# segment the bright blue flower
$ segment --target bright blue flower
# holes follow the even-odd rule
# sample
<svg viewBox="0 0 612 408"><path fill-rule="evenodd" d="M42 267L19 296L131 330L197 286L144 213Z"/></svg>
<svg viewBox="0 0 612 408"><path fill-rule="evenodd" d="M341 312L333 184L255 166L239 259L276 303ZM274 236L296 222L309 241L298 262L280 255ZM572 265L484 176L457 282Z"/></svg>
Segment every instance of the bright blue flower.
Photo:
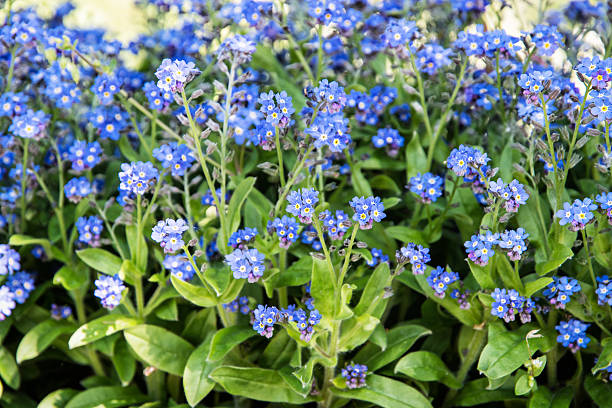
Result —
<svg viewBox="0 0 612 408"><path fill-rule="evenodd" d="M6 282L6 286L8 286L13 293L15 302L19 304L23 304L28 298L32 290L34 290L34 279L33 275L29 273L24 271L20 271L13 274L9 276Z"/></svg>
<svg viewBox="0 0 612 408"><path fill-rule="evenodd" d="M586 335L586 331L590 325L579 320L575 319L571 319L568 321L561 321L555 328L558 332L557 342L562 344L564 347L568 347L574 353L580 349L578 348L586 348L590 340Z"/></svg>
<svg viewBox="0 0 612 408"><path fill-rule="evenodd" d="M116 273L114 276L102 275L94 282L96 287L93 295L99 298L101 303L104 308L111 310L120 304L122 297L122 292L126 288L122 281Z"/></svg>
<svg viewBox="0 0 612 408"><path fill-rule="evenodd" d="M0 116L5 116L9 117L18 116L25 112L27 108L27 104L29 97L21 92L14 93L12 92L6 92L0 96Z"/></svg>
<svg viewBox="0 0 612 408"><path fill-rule="evenodd" d="M342 239L344 235L348 230L350 226L349 216L341 210L337 210L333 216L330 210L326 210L320 213L319 218L321 220L323 228L329 235L332 240L338 240Z"/></svg>
<svg viewBox="0 0 612 408"><path fill-rule="evenodd" d="M310 224L314 215L314 209L319 200L318 198L319 192L311 188L305 188L295 191L291 191L287 197L288 204L286 210L286 211L293 215L298 217L302 223Z"/></svg>
<svg viewBox="0 0 612 408"><path fill-rule="evenodd" d="M248 279L249 283L254 283L261 277L262 277L265 270L264 259L264 255L260 253L257 249L250 249L246 250L236 249L232 253L225 256L225 263L229 265L235 279Z"/></svg>
<svg viewBox="0 0 612 408"><path fill-rule="evenodd" d="M431 259L429 252L429 248L424 248L423 246L412 243L408 243L405 247L400 248L400 250L396 252L396 259L398 263L402 263L410 262L412 266L412 270L413 274L417 275L424 274L427 264Z"/></svg>
<svg viewBox="0 0 612 408"><path fill-rule="evenodd" d="M527 250L527 244L526 240L529 236L522 227L515 230L507 230L500 234L498 245L503 249L505 249L509 258L514 261L517 261L521 259L521 254Z"/></svg>
<svg viewBox="0 0 612 408"><path fill-rule="evenodd" d="M96 128L102 139L110 139L116 141L120 139L120 132L127 128L128 124L129 115L116 106L99 106L85 114L85 119Z"/></svg>
<svg viewBox="0 0 612 408"><path fill-rule="evenodd" d="M449 57L452 53L452 50L446 49L435 43L426 44L426 45L418 51L416 52L415 59L416 65L419 70L428 74L429 75L435 75L437 71L441 68L451 65L452 62Z"/></svg>
<svg viewBox="0 0 612 408"><path fill-rule="evenodd" d="M522 296L514 289L507 290L503 288L496 288L491 294L494 301L492 304L491 314L500 318L507 322L514 321L516 312L519 314L521 322L524 323L531 321L531 313L535 306L534 302L530 298L526 298Z"/></svg>
<svg viewBox="0 0 612 408"><path fill-rule="evenodd" d="M195 66L194 62L186 62L183 60L176 60L172 61L166 58L162 60L161 64L156 71L155 74L158 79L157 87L164 91L175 93L181 93L185 85L198 75L200 72Z"/></svg>
<svg viewBox="0 0 612 408"><path fill-rule="evenodd" d="M99 142L95 141L91 143L75 140L68 150L68 158L72 163L72 169L78 172L88 169L90 169L97 165L101 160L102 149Z"/></svg>
<svg viewBox="0 0 612 408"><path fill-rule="evenodd" d="M550 56L563 44L563 36L558 32L557 28L539 24L534 27L530 34L532 40L538 49L543 55Z"/></svg>
<svg viewBox="0 0 612 408"><path fill-rule="evenodd" d="M228 246L235 248L245 249L247 244L254 240L258 234L258 230L255 228L244 228L232 233L228 241Z"/></svg>
<svg viewBox="0 0 612 408"><path fill-rule="evenodd" d="M102 105L109 105L113 102L113 98L115 94L119 92L121 84L116 78L104 74L96 77L95 81L91 88L91 90L98 98Z"/></svg>
<svg viewBox="0 0 612 408"><path fill-rule="evenodd" d="M348 120L338 113L329 115L321 114L316 117L314 121L304 132L314 137L314 146L320 150L323 146L328 146L331 151L337 153L341 152L349 146L352 140L348 130Z"/></svg>
<svg viewBox="0 0 612 408"><path fill-rule="evenodd" d="M168 219L161 221L161 220L153 227L151 237L155 242L159 243L166 253L172 253L182 248L185 244L182 239L182 235L189 227L185 220L181 219L176 220Z"/></svg>
<svg viewBox="0 0 612 408"><path fill-rule="evenodd" d="M577 199L571 204L567 202L563 204L563 208L556 212L555 217L559 218L559 224L563 226L569 223L569 230L574 231L583 230L587 224L591 223L594 219L593 211L597 209L597 207L590 198L586 198L582 200Z"/></svg>
<svg viewBox="0 0 612 408"><path fill-rule="evenodd" d="M0 288L0 321L4 320L11 315L12 311L16 306L16 303L14 299L14 295L8 286L4 285Z"/></svg>
<svg viewBox="0 0 612 408"><path fill-rule="evenodd" d="M166 255L163 262L164 267L170 271L172 275L181 280L186 281L190 281L193 277L195 273L193 267L186 257L179 255Z"/></svg>
<svg viewBox="0 0 612 408"><path fill-rule="evenodd" d="M85 177L77 177L79 178L74 178L67 182L64 188L64 192L66 197L72 202L78 203L82 198L87 196L92 193L92 187L90 181Z"/></svg>
<svg viewBox="0 0 612 408"><path fill-rule="evenodd" d="M160 89L155 83L151 82L144 83L143 90L149 103L149 107L154 110L161 111L168 107L173 101L172 94L170 91L165 91Z"/></svg>
<svg viewBox="0 0 612 408"><path fill-rule="evenodd" d="M162 162L162 168L170 168L173 176L180 176L184 175L186 170L189 169L196 160L195 156L189 147L184 144L179 144L175 142L170 142L172 143L162 145L159 147L153 150L153 157Z"/></svg>
<svg viewBox="0 0 612 408"><path fill-rule="evenodd" d="M250 37L243 35L235 35L228 38L221 44L217 50L217 55L219 60L223 60L229 58L234 58L238 64L241 64L250 61L252 56L256 49L256 44Z"/></svg>
<svg viewBox="0 0 612 408"><path fill-rule="evenodd" d="M282 248L287 249L292 243L296 241L299 236L298 230L300 225L296 222L295 218L289 217L285 215L281 218L276 218L272 221L268 221L267 228L270 233L276 233L279 238L280 242L279 246Z"/></svg>
<svg viewBox="0 0 612 408"><path fill-rule="evenodd" d="M61 306L56 304L52 304L51 307L50 313L52 318L56 320L60 320L69 318L72 314L72 311L70 307L65 305Z"/></svg>
<svg viewBox="0 0 612 408"><path fill-rule="evenodd" d="M362 388L366 386L366 379L368 368L366 365L354 364L350 364L345 367L341 372L342 377L346 380L346 385L349 389L353 389Z"/></svg>
<svg viewBox="0 0 612 408"><path fill-rule="evenodd" d="M267 338L271 337L273 333L273 326L278 320L280 314L279 310L275 307L270 307L262 305L258 305L254 311L254 316L253 329L257 331L261 335Z"/></svg>
<svg viewBox="0 0 612 408"><path fill-rule="evenodd" d="M372 257L372 261L368 261L366 262L368 266L375 266L381 263L388 262L389 262L389 258L388 256L383 254L382 250L376 248L372 248L370 252L371 252Z"/></svg>
<svg viewBox="0 0 612 408"><path fill-rule="evenodd" d="M259 97L258 102L261 106L259 110L264 116L266 122L274 126L281 128L288 127L291 123L291 116L295 111L292 103L292 99L285 91L275 94L272 90L267 93L261 93Z"/></svg>
<svg viewBox="0 0 612 408"><path fill-rule="evenodd" d="M612 280L606 275L596 278L598 285L597 289L595 291L598 297L598 304L602 305L606 305L612 306Z"/></svg>
<svg viewBox="0 0 612 408"><path fill-rule="evenodd" d="M21 267L21 259L19 253L6 244L0 244L0 275L12 274L18 271Z"/></svg>
<svg viewBox="0 0 612 408"><path fill-rule="evenodd" d="M415 177L411 177L409 187L410 191L418 196L420 201L427 204L436 201L443 194L444 184L444 179L441 177L428 172L422 175L419 172Z"/></svg>
<svg viewBox="0 0 612 408"><path fill-rule="evenodd" d="M50 116L41 111L35 111L29 109L23 114L12 119L12 122L8 129L13 134L20 137L30 139L40 139L44 137L46 128L50 121Z"/></svg>
<svg viewBox="0 0 612 408"><path fill-rule="evenodd" d="M589 111L595 119L595 123L599 124L603 122L612 120L612 97L609 91L603 92L591 99L592 105Z"/></svg>
<svg viewBox="0 0 612 408"><path fill-rule="evenodd" d="M382 39L387 47L392 48L404 47L409 42L420 36L419 31L414 21L410 21L406 19L392 19L388 23L382 36Z"/></svg>
<svg viewBox="0 0 612 408"><path fill-rule="evenodd" d="M477 170L483 168L490 160L486 153L481 153L478 149L463 145L458 146L460 147L452 150L446 161L447 167L453 171L457 176L468 177L479 177L479 174Z"/></svg>
<svg viewBox="0 0 612 408"><path fill-rule="evenodd" d="M347 102L347 97L343 87L339 85L336 81L329 82L326 78L319 82L318 88L316 86L313 90L314 101L320 106L320 111L324 113L335 114L343 110Z"/></svg>
<svg viewBox="0 0 612 408"><path fill-rule="evenodd" d="M118 173L120 184L119 189L125 191L140 195L146 193L159 174L158 170L149 162L139 162L125 163L121 164L121 172Z"/></svg>
<svg viewBox="0 0 612 408"><path fill-rule="evenodd" d="M397 130L387 127L378 129L377 134L372 137L372 142L376 148L387 147L387 152L390 157L394 157L397 156L400 147L404 146L404 139Z"/></svg>
<svg viewBox="0 0 612 408"><path fill-rule="evenodd" d="M384 206L379 197L354 197L349 204L354 211L353 220L358 221L361 229L368 229L372 228L373 222L379 222L387 216L384 212Z"/></svg>
<svg viewBox="0 0 612 408"><path fill-rule="evenodd" d="M75 225L79 234L78 242L95 247L100 246L100 235L103 229L103 220L96 216L90 216L88 217L79 217L76 222Z"/></svg>
<svg viewBox="0 0 612 408"><path fill-rule="evenodd" d="M564 309L566 304L570 302L570 297L581 290L581 286L577 280L573 278L553 276L553 282L551 282L543 292L543 295L547 297L552 305L555 305L559 309Z"/></svg>

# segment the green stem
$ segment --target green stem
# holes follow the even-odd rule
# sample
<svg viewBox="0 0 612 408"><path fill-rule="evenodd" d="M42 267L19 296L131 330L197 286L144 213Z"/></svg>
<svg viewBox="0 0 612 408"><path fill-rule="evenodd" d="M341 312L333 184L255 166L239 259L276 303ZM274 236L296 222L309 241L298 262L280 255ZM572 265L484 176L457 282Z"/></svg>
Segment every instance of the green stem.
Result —
<svg viewBox="0 0 612 408"><path fill-rule="evenodd" d="M498 50L496 53L496 82L499 94L499 104L501 108L500 110L501 112L502 120L505 124L506 119L505 108L503 98L503 91L501 81L500 69L499 56L500 51Z"/></svg>
<svg viewBox="0 0 612 408"><path fill-rule="evenodd" d="M225 204L226 196L227 152L227 146L229 126L229 119L231 111L231 107L232 93L234 85L236 68L237 64L234 58L231 63L228 79L228 84L227 91L225 96L226 98L224 112L224 117L221 138L221 155L220 159L221 169L221 199L222 207L224 210ZM226 236L229 236L228 225L223 225L226 230Z"/></svg>
<svg viewBox="0 0 612 408"><path fill-rule="evenodd" d="M295 51L298 58L308 77L313 85L316 83L312 70L309 65L294 37L290 33L288 30L284 30L287 38L291 46ZM284 25L279 25L282 27Z"/></svg>
<svg viewBox="0 0 612 408"><path fill-rule="evenodd" d="M219 316L224 327L228 327L231 325L230 324L226 315L225 310L223 307L223 305L218 303L216 306Z"/></svg>
<svg viewBox="0 0 612 408"><path fill-rule="evenodd" d="M326 244L321 226L318 217L315 215L312 220L312 223L316 230L317 234L322 246L328 266L329 270L335 275L335 269L333 265L329 251Z"/></svg>
<svg viewBox="0 0 612 408"><path fill-rule="evenodd" d="M340 290L342 286L344 279L348 269L351 254L357 232L359 228L359 224L355 223L352 231L350 239L349 244L346 250L343 266L340 274L338 278L337 288ZM340 294L336 293L337 300L340 298Z"/></svg>
<svg viewBox="0 0 612 408"><path fill-rule="evenodd" d="M79 293L79 288L71 293L73 297L75 304L76 312L78 321L81 326L87 323L87 317L84 302L83 295ZM104 377L105 375L104 368L97 354L90 346L86 346L87 354L89 360L93 370L96 375Z"/></svg>
<svg viewBox="0 0 612 408"><path fill-rule="evenodd" d="M283 286L278 288L279 303L282 308L286 308L288 306L288 302L287 287ZM284 273L286 269L287 259L287 250L281 247L279 254L279 273Z"/></svg>
<svg viewBox="0 0 612 408"><path fill-rule="evenodd" d="M142 264L140 259L141 257L141 248L142 226L142 213L141 196L139 193L137 196L137 231L136 252L133 261L140 269ZM136 276L138 277L134 277L134 283L138 316L141 318L144 316L144 297L142 281L141 276Z"/></svg>
<svg viewBox="0 0 612 408"><path fill-rule="evenodd" d="M25 235L26 227L26 220L25 216L26 210L26 193L27 167L29 144L30 140L27 138L24 139L23 152L22 168L21 181L21 190L20 205L21 209L20 216L20 226L21 230Z"/></svg>
<svg viewBox="0 0 612 408"><path fill-rule="evenodd" d="M314 149L314 145L311 144L303 155L300 161L296 161L294 167L291 171L291 177L287 183L280 196L275 207L274 212L274 216L276 217L280 210L280 207L285 203L285 199L289 192L291 188L294 184L302 169L308 156Z"/></svg>
<svg viewBox="0 0 612 408"><path fill-rule="evenodd" d="M11 48L10 55L10 60L9 67L6 79L7 82L5 88L5 93L9 91L10 91L11 86L14 73L15 59L16 59L17 43L15 46ZM9 1L9 7L10 7L11 1ZM9 18L10 16L10 8L9 9Z"/></svg>
<svg viewBox="0 0 612 408"><path fill-rule="evenodd" d="M423 111L423 117L428 137L431 141L433 138L433 134L430 121L428 112L427 105L425 98L424 88L422 78L419 70L417 69L413 54L410 52L410 62L417 81L417 86L422 109Z"/></svg>
<svg viewBox="0 0 612 408"><path fill-rule="evenodd" d="M591 259L590 249L588 243L587 235L586 233L586 229L582 229L581 232L586 253L589 273L595 288L598 286L594 272Z"/></svg>
<svg viewBox="0 0 612 408"><path fill-rule="evenodd" d="M280 132L278 126L275 126L275 140L278 163L279 175L281 186L283 189L285 186L285 184L284 169L282 151L282 147L280 143Z"/></svg>

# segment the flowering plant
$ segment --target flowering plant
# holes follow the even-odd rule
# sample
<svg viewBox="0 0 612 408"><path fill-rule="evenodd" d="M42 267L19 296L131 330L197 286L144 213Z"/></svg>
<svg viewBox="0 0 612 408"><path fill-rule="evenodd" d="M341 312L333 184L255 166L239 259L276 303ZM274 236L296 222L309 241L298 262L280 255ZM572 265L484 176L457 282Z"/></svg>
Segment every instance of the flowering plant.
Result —
<svg viewBox="0 0 612 408"><path fill-rule="evenodd" d="M128 44L107 38L102 30L69 28L63 22L73 7L68 2L43 19L35 9L19 9L7 0L0 29L0 403L12 407L147 407L252 406L371 406L416 408L511 404L538 406L610 406L612 391L612 144L612 4L575 0L556 11L541 7L537 20L511 32L503 17L516 11L503 1L290 1L142 0L136 6L148 19L147 32Z"/></svg>

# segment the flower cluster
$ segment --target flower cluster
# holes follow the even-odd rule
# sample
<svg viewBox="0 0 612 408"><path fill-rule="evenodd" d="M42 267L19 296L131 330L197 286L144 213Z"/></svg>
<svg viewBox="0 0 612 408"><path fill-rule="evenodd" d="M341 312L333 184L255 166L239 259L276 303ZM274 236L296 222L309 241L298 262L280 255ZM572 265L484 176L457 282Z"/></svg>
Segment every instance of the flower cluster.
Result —
<svg viewBox="0 0 612 408"><path fill-rule="evenodd" d="M331 115L335 114L343 110L347 102L347 97L343 87L339 85L336 81L329 82L326 78L320 81L318 86L313 89L312 93L313 99L319 106L319 110L323 113L327 113Z"/></svg>
<svg viewBox="0 0 612 408"><path fill-rule="evenodd" d="M515 180L506 185L499 177L497 181L491 181L489 184L489 192L493 194L494 196L499 197L504 200L504 209L508 212L513 213L517 212L520 205L524 205L529 197L527 192L522 184Z"/></svg>
<svg viewBox="0 0 612 408"><path fill-rule="evenodd" d="M185 244L182 239L182 235L189 227L185 220L181 219L175 220L167 218L169 219L158 221L152 230L151 238L163 248L165 253L172 253L182 248Z"/></svg>
<svg viewBox="0 0 612 408"><path fill-rule="evenodd" d="M353 220L358 222L361 229L368 229L372 228L374 222L379 222L387 216L384 212L384 206L379 197L354 197L349 204L354 211Z"/></svg>
<svg viewBox="0 0 612 408"><path fill-rule="evenodd" d="M389 256L383 254L382 250L376 248L372 248L370 252L372 257L372 261L367 261L367 265L372 267L385 262L389 262Z"/></svg>
<svg viewBox="0 0 612 408"><path fill-rule="evenodd" d="M76 222L75 225L79 234L78 238L79 242L94 247L100 246L100 235L103 229L103 220L96 216L90 216L88 217L79 217Z"/></svg>
<svg viewBox="0 0 612 408"><path fill-rule="evenodd" d="M597 90L602 90L607 88L611 80L612 82L612 58L609 58L602 60L596 55L591 58L584 58L578 63L574 69L579 73L586 77L590 78L590 82L592 87Z"/></svg>
<svg viewBox="0 0 612 408"><path fill-rule="evenodd" d="M507 290L504 288L496 288L491 294L494 301L491 306L491 314L500 318L504 319L505 322L515 321L515 314L519 314L521 322L524 323L531 321L531 313L535 305L531 299L521 296L516 290L512 289Z"/></svg>
<svg viewBox="0 0 612 408"><path fill-rule="evenodd" d="M567 224L570 231L577 231L585 229L588 224L594 221L594 215L593 211L597 209L597 205L589 198L582 199L584 200L576 199L571 205L568 201L563 204L563 209L561 209L555 213L555 217L559 218L559 224L563 226Z"/></svg>
<svg viewBox="0 0 612 408"><path fill-rule="evenodd" d="M586 348L590 340L586 335L586 331L590 325L577 319L571 319L568 321L561 321L555 328L559 334L557 338L557 342L562 344L564 347L568 347L573 353L577 352L580 348Z"/></svg>
<svg viewBox="0 0 612 408"><path fill-rule="evenodd" d="M378 124L380 117L384 112L386 107L396 99L398 94L395 88L388 87L381 85L377 85L370 89L369 93L352 90L347 97L347 106L355 109L355 113L354 117L357 122L364 123L370 125L374 125ZM402 121L407 122L410 116L410 109L409 105L405 104L399 106L395 106L391 108L390 112L399 116Z"/></svg>
<svg viewBox="0 0 612 408"><path fill-rule="evenodd" d="M443 298L449 286L453 283L459 280L459 274L455 272L448 270L448 271L443 268L439 266L432 270L430 275L426 279L429 285L434 291L436 296Z"/></svg>
<svg viewBox="0 0 612 408"><path fill-rule="evenodd" d="M309 313L308 313L294 305L289 305L288 307L280 311L280 321L294 322L300 334L300 339L308 343L312 337L314 330L314 326L320 322L322 318L321 314L315 309L311 309Z"/></svg>
<svg viewBox="0 0 612 408"><path fill-rule="evenodd" d="M554 276L552 281L543 292L543 295L547 297L550 303L558 309L564 309L566 304L570 302L570 298L574 293L578 293L581 289L581 285L576 279L567 277L560 277Z"/></svg>
<svg viewBox="0 0 612 408"><path fill-rule="evenodd" d="M280 241L280 247L286 249L294 242L296 241L299 235L298 233L299 225L294 217L289 217L285 215L281 218L276 218L272 221L268 221L267 230L271 233L276 233Z"/></svg>
<svg viewBox="0 0 612 408"><path fill-rule="evenodd" d="M60 320L69 318L72 314L72 310L69 306L63 305L52 304L51 307L50 314L51 312L51 317L56 320Z"/></svg>
<svg viewBox="0 0 612 408"><path fill-rule="evenodd" d="M612 225L612 192L605 192L607 193L602 193L597 196L595 201L599 204L600 209L606 216L610 225Z"/></svg>
<svg viewBox="0 0 612 408"><path fill-rule="evenodd" d="M114 95L119 92L121 83L116 78L103 74L96 77L94 83L91 87L91 91L97 96L99 100L102 105L108 105L112 103Z"/></svg>
<svg viewBox="0 0 612 408"><path fill-rule="evenodd" d="M273 126L284 128L291 124L291 116L295 111L292 103L292 99L285 91L275 94L272 90L267 93L261 93L257 102L261 105L259 111L264 115L265 121Z"/></svg>
<svg viewBox="0 0 612 408"><path fill-rule="evenodd" d="M464 245L469 259L477 265L484 266L488 263L488 261L495 253L493 246L499 244L499 234L488 231L484 234L472 235L470 240L465 242Z"/></svg>
<svg viewBox="0 0 612 408"><path fill-rule="evenodd" d="M410 191L418 196L420 202L427 204L436 201L443 194L444 184L444 179L441 177L428 172L423 174L419 173L414 177L410 178L410 183L408 187Z"/></svg>
<svg viewBox="0 0 612 408"><path fill-rule="evenodd" d="M243 296L236 299L229 303L224 304L223 307L227 310L231 312L235 312L240 311L241 314L246 315L250 314L249 300L247 296Z"/></svg>
<svg viewBox="0 0 612 408"><path fill-rule="evenodd" d="M409 243L404 247L400 248L400 250L396 252L396 261L401 264L408 262L412 265L412 273L415 275L422 275L425 271L428 263L431 259L429 252L429 248L424 248L423 246L413 243Z"/></svg>
<svg viewBox="0 0 612 408"><path fill-rule="evenodd" d="M304 188L299 190L290 192L287 198L288 204L286 211L295 216L297 216L302 223L309 224L312 222L312 218L314 214L314 208L319 200L318 196L319 192L311 188Z"/></svg>
<svg viewBox="0 0 612 408"><path fill-rule="evenodd" d="M221 44L217 50L217 56L219 61L221 61L229 58L233 58L237 64L241 64L250 61L252 56L256 49L256 44L252 39L245 35L235 35L230 37L229 37Z"/></svg>
<svg viewBox="0 0 612 408"><path fill-rule="evenodd" d="M476 178L480 177L478 170L482 171L483 167L485 167L490 160L486 153L483 153L476 148L463 145L458 146L460 147L452 150L446 161L447 167L453 171L458 176L467 179Z"/></svg>
<svg viewBox="0 0 612 408"><path fill-rule="evenodd" d="M351 142L351 138L348 132L348 119L344 118L341 113L335 114L321 114L317 116L312 124L307 128L305 132L314 138L314 146L319 149L327 146L332 152L337 153L341 152L348 147Z"/></svg>
<svg viewBox="0 0 612 408"><path fill-rule="evenodd" d="M598 284L597 288L595 291L598 297L598 304L602 305L606 305L612 306L612 280L606 275L602 275L604 276L597 277L596 280Z"/></svg>
<svg viewBox="0 0 612 408"><path fill-rule="evenodd" d="M20 270L21 266L21 258L18 252L10 247L9 245L4 244L0 244L0 275L12 274Z"/></svg>
<svg viewBox="0 0 612 408"><path fill-rule="evenodd" d="M98 164L101 159L102 149L99 142L95 141L90 143L76 140L70 147L68 151L68 160L71 160L72 169L78 172L92 168Z"/></svg>
<svg viewBox="0 0 612 408"><path fill-rule="evenodd" d="M116 273L114 276L104 275L101 276L94 282L96 287L93 295L99 298L101 303L104 308L111 310L120 304L122 297L122 292L126 288L121 279Z"/></svg>
<svg viewBox="0 0 612 408"><path fill-rule="evenodd" d="M149 162L142 162L125 163L121 164L121 172L119 172L119 178L120 184L119 189L126 192L137 195L142 195L147 192L150 186L158 176L159 174L158 170Z"/></svg>
<svg viewBox="0 0 612 408"><path fill-rule="evenodd" d="M338 240L342 239L344 235L348 230L350 226L349 216L345 212L341 210L337 210L333 216L330 210L325 210L319 214L319 218L322 222L323 229L325 230L332 240Z"/></svg>
<svg viewBox="0 0 612 408"><path fill-rule="evenodd" d="M241 249L245 249L247 244L254 240L258 234L258 230L255 228L243 228L245 229L240 229L233 233L231 235L228 241L228 245L235 249L237 248Z"/></svg>
<svg viewBox="0 0 612 408"><path fill-rule="evenodd" d="M274 324L279 320L280 314L279 310L274 306L269 307L266 305L258 305L256 309L253 312L254 321L253 322L253 329L258 332L262 336L268 338L272 337L274 328Z"/></svg>
<svg viewBox="0 0 612 408"><path fill-rule="evenodd" d="M34 139L38 140L44 138L46 129L50 121L50 116L41 111L34 111L29 108L26 112L17 117L13 118L12 122L8 129L13 134L22 138L29 139Z"/></svg>
<svg viewBox="0 0 612 408"><path fill-rule="evenodd" d="M172 61L166 58L162 62L154 74L158 79L157 85L159 89L174 93L180 93L184 90L184 86L188 83L200 73L193 62L186 62L183 60L176 60Z"/></svg>
<svg viewBox="0 0 612 408"><path fill-rule="evenodd" d="M248 282L253 283L259 280L265 270L264 259L264 255L260 253L257 249L245 249L247 250L236 249L232 253L225 256L225 263L229 265L235 279L248 279Z"/></svg>
<svg viewBox="0 0 612 408"><path fill-rule="evenodd" d="M77 177L79 178L74 178L68 181L64 187L64 191L66 198L72 202L77 203L83 198L87 196L92 193L92 186L89 180L85 177Z"/></svg>
<svg viewBox="0 0 612 408"><path fill-rule="evenodd" d="M368 368L366 365L358 364L348 364L341 372L342 377L346 380L346 386L350 389L362 388L366 386L366 379Z"/></svg>
<svg viewBox="0 0 612 408"><path fill-rule="evenodd" d="M196 159L192 151L187 145L174 142L162 145L159 147L153 150L153 157L161 162L163 168L170 169L173 176L183 176L188 168L189 169Z"/></svg>
<svg viewBox="0 0 612 408"><path fill-rule="evenodd" d="M400 148L404 145L404 139L397 130L387 127L378 129L377 134L372 137L372 142L376 148L387 147L387 154L392 157L396 157L398 153Z"/></svg>
<svg viewBox="0 0 612 408"><path fill-rule="evenodd" d="M195 273L193 267L186 257L179 255L166 255L163 262L163 266L174 276L179 279L185 281L190 281L193 277Z"/></svg>

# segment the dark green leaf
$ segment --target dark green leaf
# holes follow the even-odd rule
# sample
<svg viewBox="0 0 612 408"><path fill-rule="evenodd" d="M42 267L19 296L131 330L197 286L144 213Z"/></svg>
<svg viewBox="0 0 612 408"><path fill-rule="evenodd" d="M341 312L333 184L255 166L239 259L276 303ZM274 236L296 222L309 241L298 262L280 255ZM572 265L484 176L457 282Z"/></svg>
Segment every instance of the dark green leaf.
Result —
<svg viewBox="0 0 612 408"><path fill-rule="evenodd" d="M333 388L332 391L336 396L349 399L353 399L370 402L380 407L389 408L428 408L432 407L429 401L420 393L415 389L401 382L383 376L375 375L369 375L366 379L367 387L350 390L351 389L343 389Z"/></svg>
<svg viewBox="0 0 612 408"><path fill-rule="evenodd" d="M203 307L211 307L216 305L217 301L213 294L206 288L202 286L196 286L188 282L186 282L172 275L171 278L172 283L175 288L183 297L196 305Z"/></svg>
<svg viewBox="0 0 612 408"><path fill-rule="evenodd" d="M394 370L395 373L399 372L420 381L439 381L451 388L457 389L461 387L461 384L447 367L445 363L434 353L427 351L417 351L408 354L398 361Z"/></svg>
<svg viewBox="0 0 612 408"><path fill-rule="evenodd" d="M257 332L251 327L230 326L232 327L224 328L216 332L212 340L209 353L207 357L208 361L217 361L223 358L231 349L257 334Z"/></svg>
<svg viewBox="0 0 612 408"><path fill-rule="evenodd" d="M89 389L79 393L69 401L65 408L108 408L123 407L136 404L140 404L145 402L150 399L141 393L136 387L104 386Z"/></svg>
<svg viewBox="0 0 612 408"><path fill-rule="evenodd" d="M321 314L326 317L332 317L334 314L335 302L336 300L333 295L335 286L336 276L335 272L330 268L325 260L313 259L311 282L311 294L318 309Z"/></svg>
<svg viewBox="0 0 612 408"><path fill-rule="evenodd" d="M71 349L79 347L100 339L120 331L137 325L141 323L140 320L130 317L118 314L110 314L93 320L78 328L71 337L68 344Z"/></svg>
<svg viewBox="0 0 612 408"><path fill-rule="evenodd" d="M67 404L69 400L73 398L79 391L72 389L65 388L67 389L61 389L54 391L49 394L39 403L38 408L63 408Z"/></svg>
<svg viewBox="0 0 612 408"><path fill-rule="evenodd" d="M209 378L209 374L222 363L221 361L211 362L207 360L210 350L211 343L213 336L211 333L191 354L186 364L183 376L183 385L187 402L192 406L197 405L213 388L215 383Z"/></svg>
<svg viewBox="0 0 612 408"><path fill-rule="evenodd" d="M482 378L470 382L466 384L453 401L455 406L472 407L481 404L485 404L493 402L508 400L514 398L514 393L513 389L503 388L504 387L494 390L487 390L487 378Z"/></svg>
<svg viewBox="0 0 612 408"><path fill-rule="evenodd" d="M0 345L0 376L8 386L14 389L18 389L20 385L21 380L18 366L12 354L4 347Z"/></svg>
<svg viewBox="0 0 612 408"><path fill-rule="evenodd" d="M133 379L136 369L136 361L130 352L128 345L124 339L120 338L113 344L112 361L116 371L123 385L128 385Z"/></svg>
<svg viewBox="0 0 612 408"><path fill-rule="evenodd" d="M41 354L47 347L51 345L56 338L63 334L71 333L76 329L73 323L63 320L48 319L35 326L34 328L28 331L19 344L16 355L16 359L18 363L34 358Z"/></svg>
<svg viewBox="0 0 612 408"><path fill-rule="evenodd" d="M601 343L603 349L598 358L597 363L593 367L591 371L594 375L597 371L605 369L609 367L612 363L612 337L609 337L602 340Z"/></svg>
<svg viewBox="0 0 612 408"><path fill-rule="evenodd" d="M122 263L121 259L115 255L101 248L89 248L77 251L77 256L86 264L95 270L110 275L116 274L121 270Z"/></svg>
<svg viewBox="0 0 612 408"><path fill-rule="evenodd" d="M588 394L596 405L597 407L602 408L612 408L612 384L603 382L597 378L590 376L586 376L584 383L584 387Z"/></svg>

